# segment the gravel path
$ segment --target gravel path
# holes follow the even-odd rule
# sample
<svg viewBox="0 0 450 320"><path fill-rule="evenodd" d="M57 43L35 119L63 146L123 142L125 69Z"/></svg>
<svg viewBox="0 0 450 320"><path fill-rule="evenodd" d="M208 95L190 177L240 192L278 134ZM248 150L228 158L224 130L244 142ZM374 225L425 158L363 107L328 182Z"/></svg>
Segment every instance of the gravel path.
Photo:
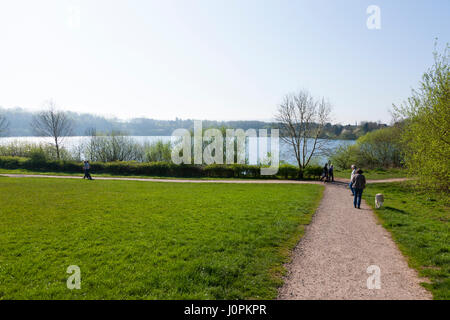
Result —
<svg viewBox="0 0 450 320"><path fill-rule="evenodd" d="M288 271L284 285L279 291L279 299L414 299L432 299L431 294L420 285L426 279L419 279L415 270L409 268L406 261L389 234L377 221L372 211L364 201L361 205L361 210L353 209L353 199L349 190L342 184L328 184L325 190L323 200L306 231L305 235L293 252L292 262L287 265ZM381 289L368 289L367 284L368 277L367 268L372 265L377 265L380 269Z"/></svg>

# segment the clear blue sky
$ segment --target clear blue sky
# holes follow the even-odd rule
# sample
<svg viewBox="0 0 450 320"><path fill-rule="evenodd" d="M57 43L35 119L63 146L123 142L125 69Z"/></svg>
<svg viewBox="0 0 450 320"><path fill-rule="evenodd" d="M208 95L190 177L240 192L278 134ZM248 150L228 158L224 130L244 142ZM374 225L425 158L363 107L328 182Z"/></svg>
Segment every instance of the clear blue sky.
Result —
<svg viewBox="0 0 450 320"><path fill-rule="evenodd" d="M129 118L141 116L163 119L185 118L229 120L234 119L271 120L284 94L304 87L314 95L327 97L334 106L334 121L344 123L366 120L390 122L389 107L408 97L411 88L416 86L423 72L431 65L434 38L438 36L441 46L450 39L450 1L377 0L279 1L221 1L215 0L195 1L81 0L29 1L16 0L0 2L0 106L38 109L46 99L53 98L63 109ZM373 4L381 8L381 30L368 30L366 8Z"/></svg>

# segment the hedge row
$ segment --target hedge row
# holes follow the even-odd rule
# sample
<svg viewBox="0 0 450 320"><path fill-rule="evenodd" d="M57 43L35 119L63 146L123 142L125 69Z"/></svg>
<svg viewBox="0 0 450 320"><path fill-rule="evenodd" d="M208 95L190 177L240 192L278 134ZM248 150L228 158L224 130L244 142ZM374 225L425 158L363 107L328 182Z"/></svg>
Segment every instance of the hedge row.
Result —
<svg viewBox="0 0 450 320"><path fill-rule="evenodd" d="M225 178L270 178L297 179L299 175L298 167L284 164L279 166L279 170L276 176L261 176L260 172L261 167L256 165L245 165L241 164L223 165L208 165L204 166L196 165L177 165L172 163L160 162L138 163L140 162L91 162L91 173L104 173L122 175L178 177L202 177ZM82 163L73 161L55 161L40 159L13 157L0 157L0 168L7 169L24 169L36 171L40 171L74 173L82 173ZM312 166L305 169L303 174L304 178L318 178L323 170L320 166Z"/></svg>

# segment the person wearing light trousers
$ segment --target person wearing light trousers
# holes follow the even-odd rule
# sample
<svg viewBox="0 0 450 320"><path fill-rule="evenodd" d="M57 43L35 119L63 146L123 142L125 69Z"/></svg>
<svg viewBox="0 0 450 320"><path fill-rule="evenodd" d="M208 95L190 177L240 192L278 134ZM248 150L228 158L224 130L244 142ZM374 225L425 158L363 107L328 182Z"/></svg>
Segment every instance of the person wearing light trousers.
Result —
<svg viewBox="0 0 450 320"><path fill-rule="evenodd" d="M352 186L352 180L354 176L356 173L356 167L355 165L351 165L351 171L352 169L350 183L349 182L349 187L352 193L352 196L354 196L354 190Z"/></svg>

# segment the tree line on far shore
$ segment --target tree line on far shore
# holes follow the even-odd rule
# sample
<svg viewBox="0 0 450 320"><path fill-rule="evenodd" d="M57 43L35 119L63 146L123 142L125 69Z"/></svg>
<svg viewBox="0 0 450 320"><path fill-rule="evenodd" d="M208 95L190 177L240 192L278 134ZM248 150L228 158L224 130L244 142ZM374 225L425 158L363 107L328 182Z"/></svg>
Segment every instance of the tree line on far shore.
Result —
<svg viewBox="0 0 450 320"><path fill-rule="evenodd" d="M192 130L194 123L192 119L160 120L144 118L137 118L126 121L114 118L107 118L90 114L82 114L71 112L67 112L68 117L73 121L73 129L71 134L75 136L88 136L91 129L94 128L99 132L110 132L114 131L119 132L126 133L131 136L170 136L174 130L181 128ZM26 136L35 136L36 134L31 124L36 113L30 112L19 108L13 109L2 109L0 106L0 118L9 123L8 130L3 130L0 122L0 135L13 137ZM347 140L355 140L366 133L388 126L378 122L363 121L357 124L336 124L326 123L322 132L320 138L325 138ZM202 125L206 128L221 128L221 127L259 130L264 129L279 128L279 124L274 122L254 121L217 121L205 120ZM43 106L48 110L48 105Z"/></svg>

